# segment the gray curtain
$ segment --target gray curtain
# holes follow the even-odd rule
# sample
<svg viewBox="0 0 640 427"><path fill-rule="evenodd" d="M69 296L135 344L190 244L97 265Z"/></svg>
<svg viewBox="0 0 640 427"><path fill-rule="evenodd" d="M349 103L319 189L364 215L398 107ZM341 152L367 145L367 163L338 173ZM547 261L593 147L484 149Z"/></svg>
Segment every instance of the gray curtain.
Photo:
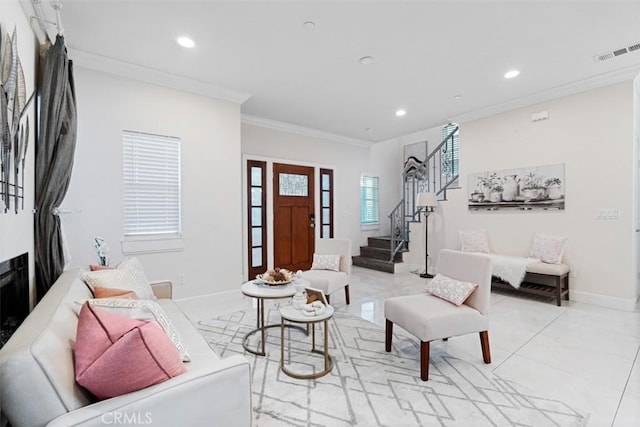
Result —
<svg viewBox="0 0 640 427"><path fill-rule="evenodd" d="M39 134L37 138L36 151L35 203L36 207L35 226L36 297L38 301L42 298L62 272L64 267L64 256L59 217L54 214L54 209L60 206L66 194L72 171L77 131L76 103L72 67L72 62L68 59L63 36L57 35L55 43L41 57L41 71L39 83L40 98L39 117Z"/></svg>

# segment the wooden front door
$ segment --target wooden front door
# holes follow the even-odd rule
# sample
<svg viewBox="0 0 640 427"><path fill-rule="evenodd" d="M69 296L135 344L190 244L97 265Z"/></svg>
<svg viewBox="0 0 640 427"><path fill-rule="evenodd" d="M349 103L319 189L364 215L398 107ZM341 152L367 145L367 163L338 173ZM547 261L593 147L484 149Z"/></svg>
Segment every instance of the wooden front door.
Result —
<svg viewBox="0 0 640 427"><path fill-rule="evenodd" d="M315 219L314 208L314 168L301 166L274 163L273 201L274 219L274 267L286 268L292 271L306 270L311 267L314 250Z"/></svg>

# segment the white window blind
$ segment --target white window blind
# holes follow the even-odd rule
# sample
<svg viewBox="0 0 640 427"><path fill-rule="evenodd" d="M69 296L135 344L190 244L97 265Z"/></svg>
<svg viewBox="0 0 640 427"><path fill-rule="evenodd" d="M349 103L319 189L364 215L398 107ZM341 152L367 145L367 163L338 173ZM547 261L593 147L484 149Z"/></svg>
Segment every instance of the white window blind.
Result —
<svg viewBox="0 0 640 427"><path fill-rule="evenodd" d="M444 154L442 158L442 171L444 175L450 176L459 175L459 133L458 124L450 123L442 127L442 136L443 140L446 138L455 130L455 132L445 145L444 150Z"/></svg>
<svg viewBox="0 0 640 427"><path fill-rule="evenodd" d="M163 237L180 235L181 231L180 174L180 138L127 131L123 131L123 138L124 216L124 236L154 236Z"/></svg>
<svg viewBox="0 0 640 427"><path fill-rule="evenodd" d="M366 225L379 223L379 192L378 177L368 176L363 175L361 178L361 224Z"/></svg>

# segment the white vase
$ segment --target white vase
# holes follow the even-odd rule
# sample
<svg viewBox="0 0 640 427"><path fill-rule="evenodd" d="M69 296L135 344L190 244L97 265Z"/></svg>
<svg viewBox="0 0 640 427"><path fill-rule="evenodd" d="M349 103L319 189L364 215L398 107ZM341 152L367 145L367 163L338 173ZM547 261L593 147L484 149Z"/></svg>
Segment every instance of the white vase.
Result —
<svg viewBox="0 0 640 427"><path fill-rule="evenodd" d="M304 285L300 284L295 285L296 289L296 293L292 298L292 304L293 308L298 309L302 309L302 308L307 302L307 298Z"/></svg>
<svg viewBox="0 0 640 427"><path fill-rule="evenodd" d="M501 202L503 199L503 193L501 192L491 192L490 197L490 201L494 203Z"/></svg>
<svg viewBox="0 0 640 427"><path fill-rule="evenodd" d="M506 175L504 178L503 188L504 188L502 195L502 200L507 201L513 201L518 194L518 188L519 190L518 184L516 180L517 175Z"/></svg>
<svg viewBox="0 0 640 427"><path fill-rule="evenodd" d="M555 185L548 188L547 191L548 198L553 200L560 199L562 195L560 186Z"/></svg>

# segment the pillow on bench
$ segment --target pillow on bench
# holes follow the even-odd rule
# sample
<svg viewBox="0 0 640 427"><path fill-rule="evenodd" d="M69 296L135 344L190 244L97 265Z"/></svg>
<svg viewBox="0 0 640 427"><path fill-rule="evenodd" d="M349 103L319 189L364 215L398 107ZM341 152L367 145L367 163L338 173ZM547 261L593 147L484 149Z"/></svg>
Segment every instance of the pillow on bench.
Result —
<svg viewBox="0 0 640 427"><path fill-rule="evenodd" d="M554 264L562 264L562 258L567 238L566 236L555 236L538 233L536 233L534 237L533 244L531 250L531 256L540 260L545 263Z"/></svg>

